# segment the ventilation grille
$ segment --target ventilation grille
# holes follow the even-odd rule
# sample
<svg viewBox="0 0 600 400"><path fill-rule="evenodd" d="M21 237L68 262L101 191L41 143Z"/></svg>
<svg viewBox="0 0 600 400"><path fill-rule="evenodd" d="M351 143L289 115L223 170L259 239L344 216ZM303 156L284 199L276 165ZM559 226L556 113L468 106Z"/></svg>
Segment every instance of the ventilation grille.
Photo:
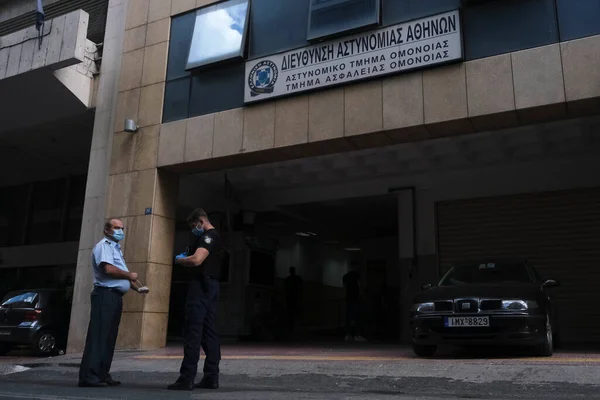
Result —
<svg viewBox="0 0 600 400"><path fill-rule="evenodd" d="M103 42L105 29L108 6L108 0L62 0L55 3L44 6L45 15L47 20L81 9L85 10L89 15L89 21L87 38L93 42L98 43ZM25 29L35 24L36 20L36 16L35 11L32 11L6 21L0 23L0 36L5 36L11 33Z"/></svg>

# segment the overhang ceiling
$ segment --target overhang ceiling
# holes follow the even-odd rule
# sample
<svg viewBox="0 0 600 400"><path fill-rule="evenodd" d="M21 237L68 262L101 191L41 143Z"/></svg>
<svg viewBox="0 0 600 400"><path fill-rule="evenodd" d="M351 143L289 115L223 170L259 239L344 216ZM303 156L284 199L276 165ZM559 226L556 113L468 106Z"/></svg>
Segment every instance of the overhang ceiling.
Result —
<svg viewBox="0 0 600 400"><path fill-rule="evenodd" d="M53 71L49 69L42 69L5 79L0 80L0 143L4 143L7 135L19 134L19 131L36 126L52 125L52 121L62 120L73 116L82 114L87 111L87 106L61 82L53 75Z"/></svg>
<svg viewBox="0 0 600 400"><path fill-rule="evenodd" d="M588 117L498 131L479 133L370 149L240 168L226 171L229 179L236 191L250 196L254 193L291 188L312 187L388 177L408 177L420 174L429 174L497 165L508 165L516 163L576 157L580 155L600 154L600 117ZM222 185L225 171L195 175L200 182L208 182L214 185Z"/></svg>
<svg viewBox="0 0 600 400"><path fill-rule="evenodd" d="M94 120L94 111L86 111L85 112L73 115L65 120L55 121L15 132L7 133L0 133L0 187L20 184L28 182L48 180L69 175L78 175L87 173ZM29 109L33 113L37 110Z"/></svg>

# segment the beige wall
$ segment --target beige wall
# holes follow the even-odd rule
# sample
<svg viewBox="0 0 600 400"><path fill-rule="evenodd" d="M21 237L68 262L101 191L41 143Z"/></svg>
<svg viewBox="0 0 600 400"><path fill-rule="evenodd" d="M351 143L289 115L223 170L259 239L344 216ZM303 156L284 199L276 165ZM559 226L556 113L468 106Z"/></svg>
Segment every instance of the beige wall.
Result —
<svg viewBox="0 0 600 400"><path fill-rule="evenodd" d="M363 148L499 129L596 113L600 91L600 73L597 66L600 61L600 35L473 61L365 82L334 89L306 94L166 124L162 126L159 144L158 165L181 171L199 171Z"/></svg>

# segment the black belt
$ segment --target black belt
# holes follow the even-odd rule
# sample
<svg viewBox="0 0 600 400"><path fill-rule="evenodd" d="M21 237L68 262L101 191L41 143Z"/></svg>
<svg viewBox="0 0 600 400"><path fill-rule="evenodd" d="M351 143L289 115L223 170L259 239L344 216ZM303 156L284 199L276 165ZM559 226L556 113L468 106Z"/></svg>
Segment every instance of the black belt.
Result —
<svg viewBox="0 0 600 400"><path fill-rule="evenodd" d="M119 290L115 288L112 288L95 285L94 288L96 289L108 291L112 292L122 297L124 296L124 293Z"/></svg>

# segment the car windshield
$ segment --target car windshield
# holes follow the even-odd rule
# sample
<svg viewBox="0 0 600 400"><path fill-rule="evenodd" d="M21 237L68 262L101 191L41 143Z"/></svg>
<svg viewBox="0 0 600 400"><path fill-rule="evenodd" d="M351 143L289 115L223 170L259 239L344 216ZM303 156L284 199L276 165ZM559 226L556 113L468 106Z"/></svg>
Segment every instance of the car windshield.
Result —
<svg viewBox="0 0 600 400"><path fill-rule="evenodd" d="M34 292L27 292L25 293L13 293L6 296L1 306L3 307L24 308L33 308L36 303L38 298L38 294Z"/></svg>
<svg viewBox="0 0 600 400"><path fill-rule="evenodd" d="M480 263L457 265L452 267L440 281L439 286L452 286L470 284L494 284L521 283L532 282L532 278L525 264L523 263L496 263L490 262L488 263Z"/></svg>

